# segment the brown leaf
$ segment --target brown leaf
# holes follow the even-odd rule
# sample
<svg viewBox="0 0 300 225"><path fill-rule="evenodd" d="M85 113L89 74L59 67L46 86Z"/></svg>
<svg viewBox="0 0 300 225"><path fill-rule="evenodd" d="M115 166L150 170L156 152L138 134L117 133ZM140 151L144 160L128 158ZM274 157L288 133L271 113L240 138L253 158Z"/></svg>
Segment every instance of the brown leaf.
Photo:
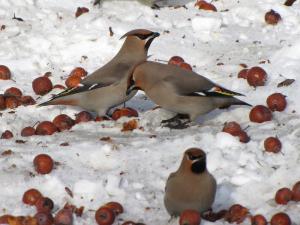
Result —
<svg viewBox="0 0 300 225"><path fill-rule="evenodd" d="M294 80L296 79L287 79L283 81L278 84L277 87L289 86L296 81Z"/></svg>
<svg viewBox="0 0 300 225"><path fill-rule="evenodd" d="M120 131L124 132L127 131L131 131L137 128L138 128L138 124L137 120L133 119L127 122L123 123L123 129Z"/></svg>
<svg viewBox="0 0 300 225"><path fill-rule="evenodd" d="M14 152L10 149L4 151L0 154L3 156L9 156L13 154Z"/></svg>
<svg viewBox="0 0 300 225"><path fill-rule="evenodd" d="M61 146L69 146L69 143L68 142L64 142L59 145Z"/></svg>
<svg viewBox="0 0 300 225"><path fill-rule="evenodd" d="M108 137L104 137L100 138L101 141L112 142L112 141L111 137L107 136Z"/></svg>
<svg viewBox="0 0 300 225"><path fill-rule="evenodd" d="M15 142L19 144L23 144L27 142L23 140L16 140Z"/></svg>

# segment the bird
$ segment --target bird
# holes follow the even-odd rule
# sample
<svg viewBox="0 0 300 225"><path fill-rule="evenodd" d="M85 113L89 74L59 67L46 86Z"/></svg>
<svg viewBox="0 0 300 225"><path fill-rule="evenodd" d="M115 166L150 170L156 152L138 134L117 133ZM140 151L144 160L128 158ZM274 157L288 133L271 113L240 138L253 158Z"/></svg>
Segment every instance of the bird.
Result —
<svg viewBox="0 0 300 225"><path fill-rule="evenodd" d="M129 1L138 1L138 2L147 6L149 6L154 9L158 9L162 7L180 6L182 6L192 1L193 0L126 0ZM100 4L105 1L113 1L111 0L94 0L94 5Z"/></svg>
<svg viewBox="0 0 300 225"><path fill-rule="evenodd" d="M137 66L129 79L128 89L126 93L129 94L133 91L140 90L144 91L147 96L155 103L165 109L177 113L175 117L167 120L163 120L162 124L167 127L178 129L186 128L190 122L196 120L199 116L207 113L217 108L226 108L232 105L251 105L234 97L235 96L243 96L242 94L229 90L200 75L195 72L183 69L175 65L169 65L156 62L147 61Z"/></svg>
<svg viewBox="0 0 300 225"><path fill-rule="evenodd" d="M79 106L87 110L96 112L100 116L106 115L109 109L123 103L135 95L136 91L129 95L126 94L128 83L128 79L137 65L147 60L148 50L153 40L160 35L159 33L144 29L136 29L128 32L121 37L121 39L126 38L119 52L106 64L82 80L79 86L67 89L59 94L55 95L49 100L38 105L38 106L59 105L74 105Z"/></svg>
<svg viewBox="0 0 300 225"><path fill-rule="evenodd" d="M167 180L165 188L164 200L164 204L167 211L171 217L175 217L180 215L184 210L190 209L195 210L202 214L203 213L211 209L212 205L214 201L216 192L217 184L215 179L213 175L207 170L206 165L206 153L202 149L193 147L188 149L184 152L181 164L176 172L170 174Z"/></svg>

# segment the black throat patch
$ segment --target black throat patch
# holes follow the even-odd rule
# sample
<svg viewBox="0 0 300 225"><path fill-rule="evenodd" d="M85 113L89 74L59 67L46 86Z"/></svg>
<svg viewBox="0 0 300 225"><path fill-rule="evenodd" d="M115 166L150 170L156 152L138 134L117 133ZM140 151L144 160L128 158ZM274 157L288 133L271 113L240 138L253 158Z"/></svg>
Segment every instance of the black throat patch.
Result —
<svg viewBox="0 0 300 225"><path fill-rule="evenodd" d="M192 163L191 169L193 173L198 174L203 173L206 169L206 158L202 158Z"/></svg>

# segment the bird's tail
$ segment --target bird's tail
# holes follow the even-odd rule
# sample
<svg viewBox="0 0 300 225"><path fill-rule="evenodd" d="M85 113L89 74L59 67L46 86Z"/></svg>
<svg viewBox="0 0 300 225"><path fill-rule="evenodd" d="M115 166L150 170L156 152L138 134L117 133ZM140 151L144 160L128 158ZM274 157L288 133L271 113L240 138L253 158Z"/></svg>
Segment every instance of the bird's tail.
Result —
<svg viewBox="0 0 300 225"><path fill-rule="evenodd" d="M45 102L41 103L37 105L39 107L43 106L56 105L78 105L78 101L76 99L68 97L69 98L63 97L59 97L61 98L53 98Z"/></svg>
<svg viewBox="0 0 300 225"><path fill-rule="evenodd" d="M226 96L228 97L215 97L214 100L218 107L218 108L222 109L230 107L232 105L241 105L252 106L252 105L246 102L231 96L230 97Z"/></svg>

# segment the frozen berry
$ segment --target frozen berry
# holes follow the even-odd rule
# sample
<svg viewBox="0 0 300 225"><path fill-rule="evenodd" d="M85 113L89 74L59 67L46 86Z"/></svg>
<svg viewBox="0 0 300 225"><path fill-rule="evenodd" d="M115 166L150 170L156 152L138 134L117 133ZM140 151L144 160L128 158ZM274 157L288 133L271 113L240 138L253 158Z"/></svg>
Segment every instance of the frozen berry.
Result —
<svg viewBox="0 0 300 225"><path fill-rule="evenodd" d="M248 69L242 69L238 74L238 78L248 79L247 78Z"/></svg>
<svg viewBox="0 0 300 225"><path fill-rule="evenodd" d="M0 110L2 110L6 109L6 105L5 98L3 95L0 95Z"/></svg>
<svg viewBox="0 0 300 225"><path fill-rule="evenodd" d="M286 205L288 202L292 200L292 191L288 188L283 188L279 189L276 193L275 198L275 202L278 204Z"/></svg>
<svg viewBox="0 0 300 225"><path fill-rule="evenodd" d="M257 214L259 215L252 216L251 219L251 225L267 225L267 221L265 217L263 215Z"/></svg>
<svg viewBox="0 0 300 225"><path fill-rule="evenodd" d="M291 225L292 223L290 217L285 213L281 212L279 213L278 213L272 216L270 223L272 225Z"/></svg>
<svg viewBox="0 0 300 225"><path fill-rule="evenodd" d="M6 130L2 133L1 138L2 139L9 139L13 138L13 135L11 131L7 130Z"/></svg>
<svg viewBox="0 0 300 225"><path fill-rule="evenodd" d="M282 145L280 141L277 137L267 137L269 138L265 139L264 143L264 147L267 152L277 153L281 151Z"/></svg>
<svg viewBox="0 0 300 225"><path fill-rule="evenodd" d="M39 135L51 135L57 131L57 128L52 122L48 121L44 121L40 123L39 123L37 127L36 128L36 134Z"/></svg>
<svg viewBox="0 0 300 225"><path fill-rule="evenodd" d="M266 13L265 16L265 22L268 24L272 25L276 25L281 19L281 18L280 14L275 11L271 9L271 10Z"/></svg>
<svg viewBox="0 0 300 225"><path fill-rule="evenodd" d="M106 205L104 206L109 208L114 212L115 216L119 215L119 214L123 213L124 209L123 211L123 207L120 203L116 202L109 202L105 204Z"/></svg>
<svg viewBox="0 0 300 225"><path fill-rule="evenodd" d="M262 123L268 121L270 121L272 118L272 112L266 107L262 105L258 105L254 107L251 110L249 115L250 121L258 123Z"/></svg>
<svg viewBox="0 0 300 225"><path fill-rule="evenodd" d="M87 72L84 68L80 67L76 67L76 68L72 70L69 76L77 76L81 78L85 77L87 74Z"/></svg>
<svg viewBox="0 0 300 225"><path fill-rule="evenodd" d="M26 137L35 135L35 128L31 127L26 127L22 129L21 134L22 137Z"/></svg>
<svg viewBox="0 0 300 225"><path fill-rule="evenodd" d="M230 223L236 222L237 223L241 223L245 220L248 215L249 212L247 208L243 207L242 205L236 204L234 206L233 204L227 212L225 216L225 220Z"/></svg>
<svg viewBox="0 0 300 225"><path fill-rule="evenodd" d="M250 137L248 135L245 131L241 130L238 134L237 136L239 137L239 141L243 143L248 143L250 141Z"/></svg>
<svg viewBox="0 0 300 225"><path fill-rule="evenodd" d="M54 204L52 200L50 198L46 197L40 197L37 201L35 205L37 212L51 213L52 209L54 208Z"/></svg>
<svg viewBox="0 0 300 225"><path fill-rule="evenodd" d="M93 116L88 112L87 111L83 111L75 115L75 123L78 124L78 123L91 121L93 120Z"/></svg>
<svg viewBox="0 0 300 225"><path fill-rule="evenodd" d="M192 68L190 64L184 62L180 64L180 67L187 70L192 71Z"/></svg>
<svg viewBox="0 0 300 225"><path fill-rule="evenodd" d="M51 80L47 77L45 76L41 76L43 77L39 77L32 81L32 87L34 91L37 95L44 95L51 91L53 87Z"/></svg>
<svg viewBox="0 0 300 225"><path fill-rule="evenodd" d="M54 221L54 219L51 213L39 212L33 216L36 218L38 225L53 225Z"/></svg>
<svg viewBox="0 0 300 225"><path fill-rule="evenodd" d="M81 80L81 77L77 76L69 76L65 82L65 84L68 88L72 88L76 87L80 84Z"/></svg>
<svg viewBox="0 0 300 225"><path fill-rule="evenodd" d="M65 114L61 114L57 116L53 119L53 124L57 127L59 131L62 131L71 129L74 124L75 124L74 120L67 115Z"/></svg>
<svg viewBox="0 0 300 225"><path fill-rule="evenodd" d="M21 104L25 106L32 105L36 104L35 100L30 96L22 96L20 99Z"/></svg>
<svg viewBox="0 0 300 225"><path fill-rule="evenodd" d="M9 80L11 77L11 73L8 67L3 65L0 65L0 80Z"/></svg>
<svg viewBox="0 0 300 225"><path fill-rule="evenodd" d="M267 104L270 110L275 111L283 111L286 107L287 103L286 100L286 96L285 96L280 93L275 93L271 95L267 98Z"/></svg>
<svg viewBox="0 0 300 225"><path fill-rule="evenodd" d="M80 16L85 13L89 12L89 9L85 7L78 7L76 12L75 15L76 18Z"/></svg>
<svg viewBox="0 0 300 225"><path fill-rule="evenodd" d="M200 225L201 221L201 217L199 212L198 211L187 209L189 210L185 210L180 214L179 223L181 225Z"/></svg>
<svg viewBox="0 0 300 225"><path fill-rule="evenodd" d="M298 183L295 183L292 189L293 195L293 200L296 201L300 201L300 181L296 182Z"/></svg>
<svg viewBox="0 0 300 225"><path fill-rule="evenodd" d="M58 89L62 89L62 90L66 89L66 87L60 84L57 84L53 86L53 89L56 89L54 88Z"/></svg>
<svg viewBox="0 0 300 225"><path fill-rule="evenodd" d="M5 100L6 108L12 109L16 108L21 105L21 103L19 99L17 97L13 96L7 96L9 97L5 97Z"/></svg>
<svg viewBox="0 0 300 225"><path fill-rule="evenodd" d="M117 120L121 117L125 116L130 117L138 117L138 115L137 111L131 108L128 107L126 108L117 109L113 112L112 117L113 120Z"/></svg>
<svg viewBox="0 0 300 225"><path fill-rule="evenodd" d="M60 210L59 210L55 216L54 220L54 224L57 225L72 225L73 223L73 218L72 211L69 209L62 209Z"/></svg>
<svg viewBox="0 0 300 225"><path fill-rule="evenodd" d="M95 215L95 219L98 225L112 225L115 219L115 217L114 213L110 208L106 207L101 207L96 211Z"/></svg>
<svg viewBox="0 0 300 225"><path fill-rule="evenodd" d="M4 95L9 96L21 97L22 95L22 91L19 89L15 87L10 87L12 88L8 88L4 93Z"/></svg>
<svg viewBox="0 0 300 225"><path fill-rule="evenodd" d="M240 125L236 122L234 121L230 121L232 122L227 122L225 123L222 131L230 134L233 136L238 136L238 135L241 131L242 130Z"/></svg>
<svg viewBox="0 0 300 225"><path fill-rule="evenodd" d="M260 86L264 86L267 79L267 74L264 69L263 69L260 67L252 67L252 68L248 70L247 75L247 81L250 86L255 86L253 87Z"/></svg>
<svg viewBox="0 0 300 225"><path fill-rule="evenodd" d="M203 0L198 0L195 4L196 7L197 5L199 9L207 10L212 11L217 11L216 7L214 5Z"/></svg>
<svg viewBox="0 0 300 225"><path fill-rule="evenodd" d="M176 65L180 66L180 64L184 62L184 59L182 57L178 56L174 56L170 58L168 62L169 65Z"/></svg>
<svg viewBox="0 0 300 225"><path fill-rule="evenodd" d="M7 215L4 215L0 216L0 224L9 224L9 219L11 221L14 217L11 215L5 214Z"/></svg>
<svg viewBox="0 0 300 225"><path fill-rule="evenodd" d="M33 163L36 171L41 174L47 174L51 172L53 168L53 164L54 164L52 159L49 155L45 154L39 154L34 158Z"/></svg>
<svg viewBox="0 0 300 225"><path fill-rule="evenodd" d="M35 205L38 199L42 197L42 194L36 189L33 188L28 190L23 194L22 200L24 204L33 205Z"/></svg>

